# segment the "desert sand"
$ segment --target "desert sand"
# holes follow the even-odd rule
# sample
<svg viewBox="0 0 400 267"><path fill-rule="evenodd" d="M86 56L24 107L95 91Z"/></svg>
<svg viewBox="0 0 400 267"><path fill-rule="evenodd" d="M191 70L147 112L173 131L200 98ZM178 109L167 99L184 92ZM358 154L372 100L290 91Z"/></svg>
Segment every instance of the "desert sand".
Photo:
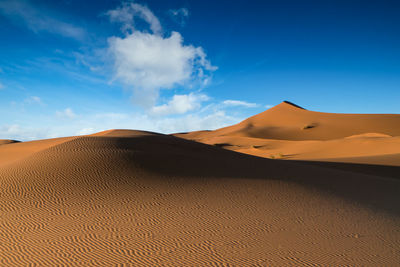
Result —
<svg viewBox="0 0 400 267"><path fill-rule="evenodd" d="M220 266L344 266L400 266L400 184L399 157L400 115L354 115L319 113L305 110L288 103L283 103L236 125L218 130L169 135L129 130L112 130L91 135L14 143L4 141L0 146L0 266Z"/></svg>
<svg viewBox="0 0 400 267"><path fill-rule="evenodd" d="M176 134L176 136L208 144L222 147L231 150L261 157L277 159L305 160L339 162L361 163L400 166L400 115L394 114L338 114L309 111L286 101L274 107L234 125L213 131L204 131Z"/></svg>
<svg viewBox="0 0 400 267"><path fill-rule="evenodd" d="M8 144L17 142L19 141L14 140L4 139L0 139L0 145L4 144Z"/></svg>

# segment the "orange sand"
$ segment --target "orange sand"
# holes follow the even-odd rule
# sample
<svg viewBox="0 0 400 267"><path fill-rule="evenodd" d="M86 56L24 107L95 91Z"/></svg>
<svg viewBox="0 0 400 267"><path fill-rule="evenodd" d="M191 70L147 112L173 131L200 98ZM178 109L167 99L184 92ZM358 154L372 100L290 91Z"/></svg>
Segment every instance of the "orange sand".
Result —
<svg viewBox="0 0 400 267"><path fill-rule="evenodd" d="M261 157L280 159L326 161L391 165L400 166L400 115L394 114L338 114L309 111L287 102L282 103L264 112L249 118L238 124L213 131L202 131L178 134L176 136L212 145L216 145L231 150Z"/></svg>
<svg viewBox="0 0 400 267"><path fill-rule="evenodd" d="M212 132L200 132L180 135L218 146L212 146L167 135L129 130L113 130L86 136L0 144L0 266L194 266L344 266L398 266L400 261L400 166L384 166L388 161L398 162L399 115L331 115L302 110L285 103L237 125ZM267 156L281 152L291 159L306 157L312 159L329 157L357 163L360 158L383 161L383 165L378 166L349 163L273 160L240 153L224 149L220 147L262 156ZM319 125L303 131L302 125L312 123ZM276 117L268 118L271 111ZM292 112L299 121L290 117ZM344 125L339 127L342 116Z"/></svg>

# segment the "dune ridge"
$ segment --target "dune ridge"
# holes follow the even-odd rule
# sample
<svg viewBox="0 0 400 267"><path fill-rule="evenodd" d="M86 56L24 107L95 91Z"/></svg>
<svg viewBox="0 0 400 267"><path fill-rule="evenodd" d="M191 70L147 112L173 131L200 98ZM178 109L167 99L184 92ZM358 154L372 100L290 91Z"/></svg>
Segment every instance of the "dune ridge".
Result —
<svg viewBox="0 0 400 267"><path fill-rule="evenodd" d="M161 265L234 265L238 266L331 265L395 266L399 261L399 227L400 180L374 174L366 174L297 162L269 160L191 141L172 136L140 131L122 130L112 130L90 135L0 145L0 207L2 212L0 224L0 266L24 266L28 264L83 266L133 265L138 266ZM8 155L14 155L12 160L6 161Z"/></svg>
<svg viewBox="0 0 400 267"><path fill-rule="evenodd" d="M2 145L14 143L18 142L20 142L16 140L4 139L0 139L0 145Z"/></svg>
<svg viewBox="0 0 400 267"><path fill-rule="evenodd" d="M234 125L212 131L202 131L174 134L176 136L212 145L220 146L234 151L262 157L278 159L328 161L392 165L400 166L400 161L397 155L400 151L400 115L396 114L341 114L310 111L286 101L274 107Z"/></svg>

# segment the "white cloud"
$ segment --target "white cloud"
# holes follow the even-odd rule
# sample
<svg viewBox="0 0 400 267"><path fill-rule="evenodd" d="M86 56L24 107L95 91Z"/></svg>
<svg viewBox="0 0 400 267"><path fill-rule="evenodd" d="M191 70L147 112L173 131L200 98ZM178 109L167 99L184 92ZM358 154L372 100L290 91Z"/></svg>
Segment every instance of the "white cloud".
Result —
<svg viewBox="0 0 400 267"><path fill-rule="evenodd" d="M154 105L157 99L159 90L171 88L178 85L183 85L186 83L192 83L196 80L206 81L209 77L203 74L205 70L214 70L215 68L210 65L202 48L189 45L185 46L181 35L176 32L172 32L171 36L166 38L151 34L139 32L135 32L123 38L117 37L113 37L109 39L109 51L114 60L114 64L115 78L120 80L126 84L132 86L137 94L136 97L140 97L142 102L143 106L150 106Z"/></svg>
<svg viewBox="0 0 400 267"><path fill-rule="evenodd" d="M189 15L189 10L186 8L181 8L177 9L170 9L168 12L171 17L174 21L182 26L184 26L185 22L185 20Z"/></svg>
<svg viewBox="0 0 400 267"><path fill-rule="evenodd" d="M200 111L187 114L175 117L163 117L153 116L143 113L124 114L102 113L91 115L84 118L80 121L80 125L85 125L85 127L80 128L73 125L68 125L68 128L73 127L77 129L71 134L80 133L92 133L110 129L128 129L143 130L164 133L171 133L192 131L199 130L212 130L230 125L240 121L244 118L233 117L228 115L222 110L211 110L206 113L200 110ZM90 131L82 131L84 128L90 129Z"/></svg>
<svg viewBox="0 0 400 267"><path fill-rule="evenodd" d="M191 93L187 95L174 95L172 99L168 103L158 106L154 106L151 110L152 114L159 115L182 114L186 113L193 110L200 108L202 102L209 100L208 96L204 94L197 94Z"/></svg>
<svg viewBox="0 0 400 267"><path fill-rule="evenodd" d="M230 116L218 105L210 105L206 107L187 114L166 117L152 116L143 112L131 113L105 113L81 114L66 124L64 120L60 120L57 116L43 117L40 120L34 119L21 122L24 126L16 125L0 125L0 138L7 139L30 140L88 134L111 129L128 129L143 130L164 133L171 133L192 131L199 130L212 130L234 124L242 120L242 117Z"/></svg>
<svg viewBox="0 0 400 267"><path fill-rule="evenodd" d="M23 21L31 30L35 32L46 31L55 34L62 35L62 36L76 39L81 40L85 38L86 34L85 30L81 28L68 23L62 21L55 18L56 15L52 16L48 16L48 11L41 10L36 7L32 5L27 1L19 0L5 0L0 2L0 12L7 16L11 19L17 21Z"/></svg>
<svg viewBox="0 0 400 267"><path fill-rule="evenodd" d="M241 119L227 115L224 111L218 111L208 114L189 114L185 116L178 118L163 118L154 122L155 124L155 131L166 133L172 133L193 131L202 130L212 130L224 127L231 125L240 121Z"/></svg>
<svg viewBox="0 0 400 267"><path fill-rule="evenodd" d="M28 127L21 127L21 126L17 124L13 124L11 125L4 125L0 126L0 138L3 139L11 139L24 141L25 140L32 140L39 139L48 138L48 130L44 128Z"/></svg>
<svg viewBox="0 0 400 267"><path fill-rule="evenodd" d="M240 106L249 108L258 107L258 104L254 103L250 103L245 101L233 100L227 100L223 101L223 104L227 106Z"/></svg>
<svg viewBox="0 0 400 267"><path fill-rule="evenodd" d="M174 16L182 16L186 17L189 16L189 12L187 8L180 8L178 9L170 9L169 12Z"/></svg>
<svg viewBox="0 0 400 267"><path fill-rule="evenodd" d="M59 117L63 117L71 119L76 117L76 115L71 108L67 108L62 111L56 111L56 115Z"/></svg>
<svg viewBox="0 0 400 267"><path fill-rule="evenodd" d="M90 127L86 127L88 128L83 128L76 133L78 135L86 135L91 134L96 132L94 128Z"/></svg>
<svg viewBox="0 0 400 267"><path fill-rule="evenodd" d="M33 96L29 99L33 99L31 100L38 103L42 102L41 101L40 97L36 96Z"/></svg>
<svg viewBox="0 0 400 267"><path fill-rule="evenodd" d="M43 104L43 103L40 97L36 96L31 96L25 99L26 104L27 103L30 104Z"/></svg>
<svg viewBox="0 0 400 267"><path fill-rule="evenodd" d="M135 3L128 3L115 10L108 11L107 13L113 21L117 20L125 25L124 28L131 30L131 33L127 32L125 37L112 37L108 39L108 53L113 62L114 72L114 78L133 88L134 92L134 102L146 108L151 109L156 103L161 89L169 89L180 85L184 85L191 89L197 84L204 85L210 80L210 73L216 69L207 59L205 53L202 48L183 44L183 37L177 32L172 32L170 36L166 37L162 36L158 20L148 8ZM138 16L148 22L153 33L135 30L133 18Z"/></svg>
<svg viewBox="0 0 400 267"><path fill-rule="evenodd" d="M0 81L0 89L1 91L4 87L4 86Z"/></svg>
<svg viewBox="0 0 400 267"><path fill-rule="evenodd" d="M161 24L156 16L152 12L148 7L135 3L123 3L122 6L116 9L106 12L112 22L120 22L122 25L121 30L128 33L132 33L135 29L135 16L140 18L149 24L151 31L155 34L161 34L162 30Z"/></svg>

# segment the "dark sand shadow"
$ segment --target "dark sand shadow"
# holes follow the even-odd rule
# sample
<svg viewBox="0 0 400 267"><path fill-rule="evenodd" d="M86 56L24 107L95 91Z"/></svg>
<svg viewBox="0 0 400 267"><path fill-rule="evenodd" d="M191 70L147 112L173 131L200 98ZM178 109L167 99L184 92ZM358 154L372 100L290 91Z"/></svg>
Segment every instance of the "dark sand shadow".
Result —
<svg viewBox="0 0 400 267"><path fill-rule="evenodd" d="M164 177L179 177L194 178L199 177L255 179L279 180L301 185L305 187L324 191L329 193L374 209L400 215L400 192L399 167L393 167L358 164L303 161L272 160L240 153L172 136L162 135L150 135L131 138L118 138L117 142L121 148L135 151L135 157L130 159L147 171L152 172Z"/></svg>

